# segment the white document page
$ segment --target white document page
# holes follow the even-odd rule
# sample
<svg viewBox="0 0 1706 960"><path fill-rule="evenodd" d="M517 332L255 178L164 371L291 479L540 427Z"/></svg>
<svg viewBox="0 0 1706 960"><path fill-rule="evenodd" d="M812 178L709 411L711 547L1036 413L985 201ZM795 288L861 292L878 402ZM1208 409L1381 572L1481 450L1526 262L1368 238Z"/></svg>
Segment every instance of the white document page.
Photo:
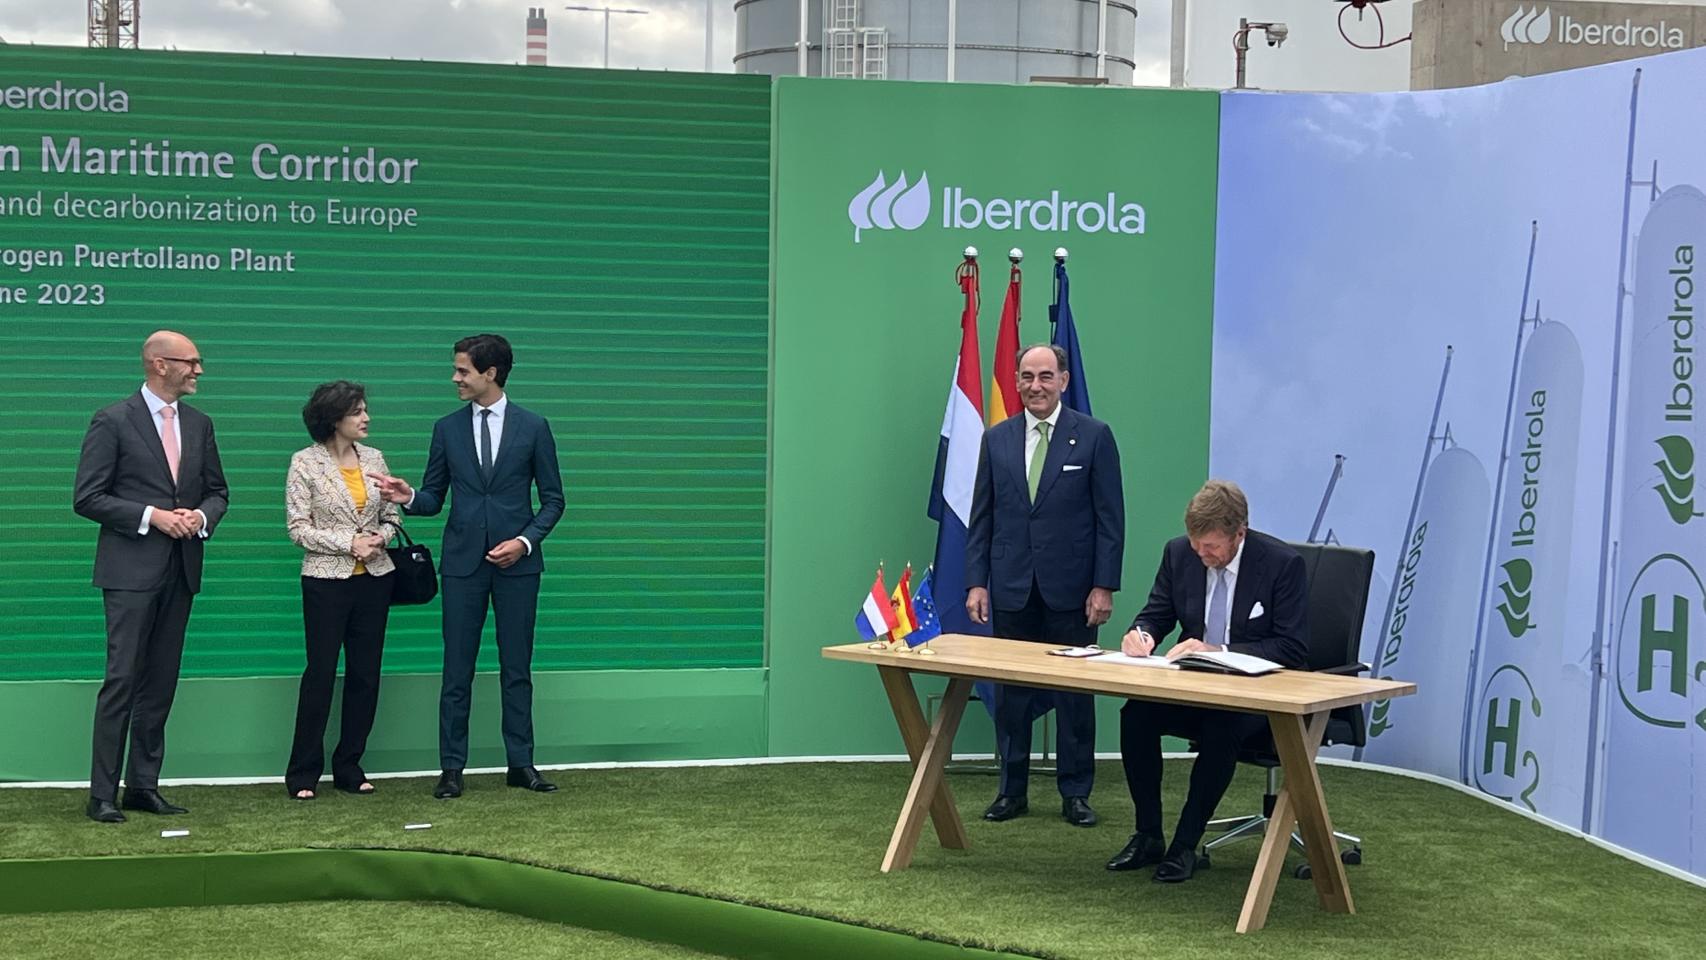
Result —
<svg viewBox="0 0 1706 960"><path fill-rule="evenodd" d="M1132 666L1177 670L1179 666L1164 656L1155 655L1140 657L1136 657L1117 652L1109 652L1091 661L1102 663L1114 663Z"/></svg>

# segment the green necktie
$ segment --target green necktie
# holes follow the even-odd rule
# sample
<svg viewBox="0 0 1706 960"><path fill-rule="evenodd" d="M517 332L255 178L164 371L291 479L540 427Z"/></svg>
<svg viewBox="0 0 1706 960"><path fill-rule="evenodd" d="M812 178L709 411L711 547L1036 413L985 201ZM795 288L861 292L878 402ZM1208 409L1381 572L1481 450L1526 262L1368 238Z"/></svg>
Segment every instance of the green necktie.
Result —
<svg viewBox="0 0 1706 960"><path fill-rule="evenodd" d="M1039 421L1036 428L1040 436L1032 456L1027 475L1028 487L1031 500L1035 501L1038 488L1048 450L1049 441L1050 425L1047 421Z"/></svg>

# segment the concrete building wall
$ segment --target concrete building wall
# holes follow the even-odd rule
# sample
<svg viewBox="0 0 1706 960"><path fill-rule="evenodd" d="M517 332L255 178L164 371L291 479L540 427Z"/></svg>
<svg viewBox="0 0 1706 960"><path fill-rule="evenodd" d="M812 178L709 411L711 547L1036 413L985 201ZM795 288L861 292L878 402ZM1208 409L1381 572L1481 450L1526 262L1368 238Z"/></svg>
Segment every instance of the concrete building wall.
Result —
<svg viewBox="0 0 1706 960"><path fill-rule="evenodd" d="M1640 57L1706 44L1706 6L1660 3L1576 2L1572 0L1417 0L1412 18L1411 89L1458 87Z"/></svg>

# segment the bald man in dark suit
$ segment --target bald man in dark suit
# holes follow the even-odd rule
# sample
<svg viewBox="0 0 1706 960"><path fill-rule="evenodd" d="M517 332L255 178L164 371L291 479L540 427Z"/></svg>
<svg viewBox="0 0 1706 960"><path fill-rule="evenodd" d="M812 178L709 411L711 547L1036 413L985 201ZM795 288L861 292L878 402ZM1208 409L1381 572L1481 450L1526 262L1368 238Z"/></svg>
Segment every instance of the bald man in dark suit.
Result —
<svg viewBox="0 0 1706 960"><path fill-rule="evenodd" d="M120 808L158 814L186 813L159 795L158 783L164 756L164 730L175 693L190 610L202 583L203 541L214 531L228 507L228 492L210 418L181 399L196 392L203 365L194 343L180 333L160 330L146 339L142 354L145 382L140 391L95 413L86 434L77 469L74 497L75 513L100 524L92 583L103 590L107 635L106 671L95 709L90 796L85 815L100 823L124 821ZM130 750L122 798L117 793L127 737Z"/></svg>

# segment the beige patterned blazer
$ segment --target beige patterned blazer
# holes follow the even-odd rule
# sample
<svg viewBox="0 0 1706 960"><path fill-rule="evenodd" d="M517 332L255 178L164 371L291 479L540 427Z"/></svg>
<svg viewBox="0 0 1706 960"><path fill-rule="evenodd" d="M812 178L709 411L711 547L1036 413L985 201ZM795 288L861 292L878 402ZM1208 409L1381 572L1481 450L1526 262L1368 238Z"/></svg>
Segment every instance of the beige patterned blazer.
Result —
<svg viewBox="0 0 1706 960"><path fill-rule="evenodd" d="M367 489L366 506L358 513L336 460L323 444L314 444L293 454L286 483L287 528L290 539L306 551L301 570L302 576L323 579L346 579L352 576L356 561L349 551L354 537L359 533L379 533L390 541L401 527L399 506L384 500L368 473L389 474L386 462L378 450L358 444L356 451ZM366 565L369 575L384 576L395 570L389 555L383 553Z"/></svg>

